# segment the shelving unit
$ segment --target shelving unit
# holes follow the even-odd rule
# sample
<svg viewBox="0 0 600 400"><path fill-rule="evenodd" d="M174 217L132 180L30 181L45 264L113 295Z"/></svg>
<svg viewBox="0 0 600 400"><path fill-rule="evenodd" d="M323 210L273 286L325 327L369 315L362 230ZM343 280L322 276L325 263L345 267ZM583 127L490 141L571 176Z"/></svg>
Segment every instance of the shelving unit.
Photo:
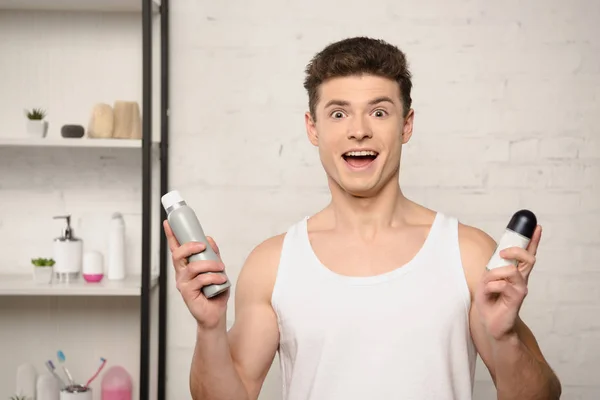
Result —
<svg viewBox="0 0 600 400"><path fill-rule="evenodd" d="M143 8L145 4L145 0L54 0L50 1L46 0L0 0L0 9L26 10L65 11L71 10L78 11L97 11L116 12L143 12ZM161 0L151 0L150 5L152 12L161 13Z"/></svg>
<svg viewBox="0 0 600 400"><path fill-rule="evenodd" d="M81 147L86 148L142 148L142 141L131 139L98 139L82 138L78 139L60 138L44 138L40 139L34 138L30 139L20 138L0 138L0 147L50 147L77 148ZM156 149L160 148L160 142L154 140L151 145Z"/></svg>
<svg viewBox="0 0 600 400"><path fill-rule="evenodd" d="M34 282L29 275L18 274L4 274L0 276L0 295L5 296L141 296L141 276L129 276L120 281L114 281L104 280L98 283L88 283L83 280L67 283L42 284ZM158 283L158 276L153 276L151 280L151 289L155 288Z"/></svg>
<svg viewBox="0 0 600 400"><path fill-rule="evenodd" d="M96 40L103 23L114 18L126 32L136 32L139 26L141 40L135 52L141 49L140 70L132 73L131 66L124 67L130 78L139 76L139 82L130 80L127 89L114 95L113 100L125 98L132 93L139 93L140 108L142 115L142 139L96 139L87 137L67 139L60 136L59 125L76 122L67 119L69 115L77 115L82 125L86 127L82 107L89 107L95 94L87 92L85 82L78 81L87 63L79 63L68 70L54 72L74 75L72 84L77 87L57 88L52 81L39 76L34 77L36 88L21 84L20 90L39 90L33 97L19 93L19 107L41 92L42 103L53 97L46 92L60 92L59 96L70 101L70 106L55 106L50 118L53 134L43 138L30 138L15 125L5 126L0 122L0 151L17 155L12 162L33 169L38 168L48 175L53 166L61 171L67 170L61 160L72 161L69 157L111 159L117 151L129 165L129 158L140 159L139 179L140 225L132 228L134 240L140 244L140 252L131 257L139 260L138 271L121 281L104 280L99 283L87 283L81 279L75 282L45 284L35 283L30 272L15 272L16 266L0 264L0 297L8 300L0 306L18 322L28 321L23 309L36 311L35 317L52 325L59 322L44 320L44 310L37 312L36 306L66 307L70 313L78 302L93 303L91 314L99 311L107 320L122 307L139 307L139 319L129 326L139 327L138 360L129 360L138 367L134 396L136 400L164 400L166 396L166 288L166 243L162 230L162 222L166 217L159 198L167 191L168 182L169 20L168 0L0 0L0 13L13 12L22 17L28 13L36 13L31 22L47 18L49 25L58 30L62 29L60 21L81 18L95 18L89 29L96 29ZM8 213L5 221L0 218L0 229L26 250L37 246L18 225ZM51 48L44 51L28 53L29 58L19 56L10 63L26 62L46 74L54 73L43 69L52 52L62 53L63 48ZM114 352L121 340L120 326L116 325L114 329L106 328L111 341L105 346ZM2 89L0 107L16 102L11 91ZM65 48L71 48L78 39L65 28L64 33ZM93 44L104 57L112 49L99 40ZM82 199L94 198L87 191L95 190L93 184L83 178L85 183ZM103 99L113 95L109 89L102 93L102 85L97 85L97 95ZM49 157L56 164L35 165L40 157ZM127 320L129 314L119 314L114 317L120 324ZM0 180L0 190L24 191L22 186L4 188ZM34 185L30 188L40 197L40 192L49 197L48 190L38 190ZM108 188L99 182L95 188L100 192ZM156 352L155 366L151 365L151 352ZM77 309L77 319L88 315ZM85 171L85 178L92 177L95 171ZM76 29L85 29L86 23L81 21ZM9 346L18 347L26 343L8 343ZM28 44L21 42L17 45L28 50ZM10 46L11 37L7 37L4 46ZM40 86L40 80L50 86L46 89ZM128 170L124 179L134 176ZM100 399L97 389L93 400ZM46 213L35 209L41 215L46 219ZM90 203L90 209L97 207L97 203ZM157 324L154 333L151 323ZM79 43L80 49L89 50ZM124 353L133 354L131 348ZM25 329L24 336L31 334ZM114 65L122 60L115 59Z"/></svg>

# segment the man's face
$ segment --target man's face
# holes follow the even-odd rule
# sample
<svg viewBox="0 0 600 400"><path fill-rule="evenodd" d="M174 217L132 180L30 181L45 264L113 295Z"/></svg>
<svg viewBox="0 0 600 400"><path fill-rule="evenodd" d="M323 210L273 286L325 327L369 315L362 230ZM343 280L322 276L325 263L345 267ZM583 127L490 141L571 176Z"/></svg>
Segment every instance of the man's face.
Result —
<svg viewBox="0 0 600 400"><path fill-rule="evenodd" d="M320 100L316 107L316 124L307 112L306 123L308 135L312 144L318 147L322 164L329 178L343 190L354 196L361 197L372 197L393 178L398 176L402 144L408 141L412 133L413 110L404 119L398 84L390 79L367 75L331 79L320 86Z"/></svg>

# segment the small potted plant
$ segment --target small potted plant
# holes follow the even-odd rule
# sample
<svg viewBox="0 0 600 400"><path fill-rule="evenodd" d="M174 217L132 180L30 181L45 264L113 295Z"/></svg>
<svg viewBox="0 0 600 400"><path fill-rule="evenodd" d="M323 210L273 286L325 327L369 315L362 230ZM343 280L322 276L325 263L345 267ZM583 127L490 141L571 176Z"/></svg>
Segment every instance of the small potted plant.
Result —
<svg viewBox="0 0 600 400"><path fill-rule="evenodd" d="M14 395L10 397L10 400L31 400L25 396L18 395Z"/></svg>
<svg viewBox="0 0 600 400"><path fill-rule="evenodd" d="M36 258L31 260L33 265L33 269L34 281L37 283L44 283L48 284L52 282L55 261L50 258Z"/></svg>
<svg viewBox="0 0 600 400"><path fill-rule="evenodd" d="M46 136L48 129L48 122L44 119L46 116L46 111L42 109L38 108L34 108L31 110L26 110L27 124L27 132L30 136L38 138L43 138Z"/></svg>

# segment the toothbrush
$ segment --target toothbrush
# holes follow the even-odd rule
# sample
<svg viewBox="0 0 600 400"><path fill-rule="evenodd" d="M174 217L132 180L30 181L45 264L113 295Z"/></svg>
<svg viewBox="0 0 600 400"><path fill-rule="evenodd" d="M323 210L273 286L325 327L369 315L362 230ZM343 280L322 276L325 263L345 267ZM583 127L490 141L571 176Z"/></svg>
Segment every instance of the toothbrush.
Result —
<svg viewBox="0 0 600 400"><path fill-rule="evenodd" d="M101 363L98 369L94 375L88 380L85 386L87 389L91 383L99 374L103 368L106 363L106 359L104 358L100 358Z"/></svg>
<svg viewBox="0 0 600 400"><path fill-rule="evenodd" d="M74 381L71 375L68 370L64 364L66 360L66 358L64 354L60 349L57 353L58 358L65 373L66 374L71 385L74 385Z"/></svg>
<svg viewBox="0 0 600 400"><path fill-rule="evenodd" d="M53 363L51 360L48 360L45 364L50 373L60 382L61 386L61 388L65 388L67 386L61 377L56 373L54 364Z"/></svg>

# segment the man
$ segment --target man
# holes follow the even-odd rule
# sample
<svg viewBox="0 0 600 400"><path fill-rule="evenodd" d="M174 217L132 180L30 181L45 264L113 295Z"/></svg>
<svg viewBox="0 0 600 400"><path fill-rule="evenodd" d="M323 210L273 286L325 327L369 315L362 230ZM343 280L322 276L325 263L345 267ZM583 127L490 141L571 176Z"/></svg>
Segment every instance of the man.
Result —
<svg viewBox="0 0 600 400"><path fill-rule="evenodd" d="M398 180L402 146L412 136L414 115L411 105L411 77L403 52L386 42L361 37L344 40L327 46L308 64L305 85L310 99L305 119L309 141L318 148L331 192L331 203L319 212L292 225L287 232L262 242L250 254L236 283L235 324L227 333L225 313L229 294L207 300L199 290L205 285L225 282L223 274L198 274L223 271L224 264L206 261L187 264L185 258L206 248L199 243L178 244L165 221L165 230L173 256L178 289L197 323L197 341L189 380L193 398L207 400L256 400L277 351L281 362L284 398L290 400L441 399L471 400L476 353L480 355L495 382L499 399L557 399L561 392L560 383L543 356L532 333L519 316L542 231L538 226L528 249L510 248L502 253L503 258L518 260L518 267L509 266L487 271L485 267L497 244L485 233L413 202L403 195ZM217 244L210 238L210 245L218 252Z"/></svg>

